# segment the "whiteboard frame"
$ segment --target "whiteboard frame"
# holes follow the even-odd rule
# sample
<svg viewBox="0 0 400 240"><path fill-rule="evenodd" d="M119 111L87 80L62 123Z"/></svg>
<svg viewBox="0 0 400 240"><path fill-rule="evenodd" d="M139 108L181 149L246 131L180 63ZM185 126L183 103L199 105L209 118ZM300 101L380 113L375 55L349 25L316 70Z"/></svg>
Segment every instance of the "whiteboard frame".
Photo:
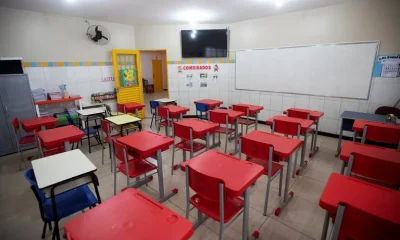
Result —
<svg viewBox="0 0 400 240"><path fill-rule="evenodd" d="M231 52L235 52L235 90L239 90L257 92L266 92L286 94L291 94L307 96L326 97L345 99L368 100L369 100L371 90L373 75L376 59L379 53L380 47L381 42L379 40L375 40L373 41L367 41L351 42L333 43L321 44L303 45L295 46L291 46L264 48L244 49L230 50ZM373 67L371 71L371 77L369 82L368 95L366 99L362 98L351 98L345 97L331 96L312 94L308 94L289 92L279 92L271 91L257 90L237 88L236 86L236 82L237 64L236 52L245 51L269 50L274 49L280 49L297 48L316 47L338 45L345 45L364 44L368 44L370 43L377 43L377 46L374 58L373 59Z"/></svg>

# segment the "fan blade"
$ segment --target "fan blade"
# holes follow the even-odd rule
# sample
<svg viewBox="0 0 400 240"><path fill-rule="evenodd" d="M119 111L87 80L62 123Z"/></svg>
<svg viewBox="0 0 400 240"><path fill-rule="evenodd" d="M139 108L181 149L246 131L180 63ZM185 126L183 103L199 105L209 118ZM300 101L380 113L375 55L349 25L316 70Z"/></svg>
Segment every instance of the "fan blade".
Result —
<svg viewBox="0 0 400 240"><path fill-rule="evenodd" d="M107 40L109 40L107 37L103 36L101 37Z"/></svg>
<svg viewBox="0 0 400 240"><path fill-rule="evenodd" d="M98 30L98 26L95 27L95 31L97 34Z"/></svg>

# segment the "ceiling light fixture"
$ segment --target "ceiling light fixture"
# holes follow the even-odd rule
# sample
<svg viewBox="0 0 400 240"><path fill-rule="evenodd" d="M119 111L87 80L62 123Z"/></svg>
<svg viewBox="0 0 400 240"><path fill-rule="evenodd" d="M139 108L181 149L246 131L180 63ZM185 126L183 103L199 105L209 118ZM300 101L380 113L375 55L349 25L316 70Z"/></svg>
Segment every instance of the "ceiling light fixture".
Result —
<svg viewBox="0 0 400 240"><path fill-rule="evenodd" d="M71 3L75 2L75 0L66 0L67 3Z"/></svg>
<svg viewBox="0 0 400 240"><path fill-rule="evenodd" d="M278 8L282 7L284 3L284 0L276 0L276 3L275 3Z"/></svg>

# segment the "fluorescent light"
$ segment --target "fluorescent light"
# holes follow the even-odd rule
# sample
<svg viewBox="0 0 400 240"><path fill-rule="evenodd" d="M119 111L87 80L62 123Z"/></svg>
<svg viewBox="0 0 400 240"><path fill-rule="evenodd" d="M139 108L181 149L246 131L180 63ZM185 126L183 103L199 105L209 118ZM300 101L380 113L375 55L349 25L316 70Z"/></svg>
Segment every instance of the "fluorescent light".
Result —
<svg viewBox="0 0 400 240"><path fill-rule="evenodd" d="M209 10L197 9L183 9L183 10L176 12L170 17L180 22L184 22L188 23L192 26L197 24L211 20L213 15Z"/></svg>
<svg viewBox="0 0 400 240"><path fill-rule="evenodd" d="M72 3L76 1L75 0L64 0L68 3Z"/></svg>
<svg viewBox="0 0 400 240"><path fill-rule="evenodd" d="M284 3L284 0L276 0L276 3L275 3L278 8L282 7Z"/></svg>

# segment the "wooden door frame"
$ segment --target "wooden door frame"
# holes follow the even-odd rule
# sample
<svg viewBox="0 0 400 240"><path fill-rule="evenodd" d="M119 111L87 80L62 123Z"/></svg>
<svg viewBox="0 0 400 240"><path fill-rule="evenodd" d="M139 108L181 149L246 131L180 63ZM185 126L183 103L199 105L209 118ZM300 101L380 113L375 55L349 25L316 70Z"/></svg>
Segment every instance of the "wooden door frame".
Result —
<svg viewBox="0 0 400 240"><path fill-rule="evenodd" d="M166 78L167 84L168 90L167 88L168 94L168 99L169 97L169 91L170 87L169 87L168 70L168 53L167 49L138 49L138 50L140 53L145 52L165 52L166 60L165 58L166 64L165 62L166 66ZM164 88L163 89L164 91Z"/></svg>

